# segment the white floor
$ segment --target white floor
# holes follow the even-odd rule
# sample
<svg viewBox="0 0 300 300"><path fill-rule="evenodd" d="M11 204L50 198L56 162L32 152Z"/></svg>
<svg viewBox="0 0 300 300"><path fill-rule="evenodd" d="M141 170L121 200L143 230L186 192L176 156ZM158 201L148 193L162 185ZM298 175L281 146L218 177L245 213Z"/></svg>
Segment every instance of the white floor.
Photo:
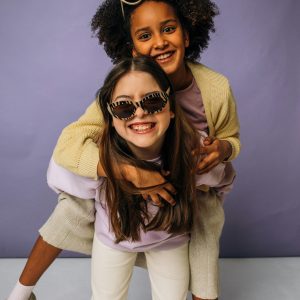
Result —
<svg viewBox="0 0 300 300"><path fill-rule="evenodd" d="M264 259L221 259L221 295L219 300L300 300L300 258L270 258ZM61 258L56 260L53 265L41 279L35 289L38 300L90 300L90 270L89 259L84 258L72 259L65 259ZM25 259L0 259L0 300L4 300L12 287L15 283L25 263ZM128 300L150 300L151 298L147 272L136 267L132 280Z"/></svg>

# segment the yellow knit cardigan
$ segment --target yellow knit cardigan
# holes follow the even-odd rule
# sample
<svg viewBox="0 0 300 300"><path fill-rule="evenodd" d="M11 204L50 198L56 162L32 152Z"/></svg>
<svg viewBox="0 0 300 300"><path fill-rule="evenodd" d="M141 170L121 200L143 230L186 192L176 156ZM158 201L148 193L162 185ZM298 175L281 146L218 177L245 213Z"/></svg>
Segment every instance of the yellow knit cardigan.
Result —
<svg viewBox="0 0 300 300"><path fill-rule="evenodd" d="M228 81L226 77L216 72L201 64L197 63L188 62L188 66L192 73L201 92L210 135L230 142L232 149L232 154L227 161L233 160L240 153L239 126L235 101ZM59 138L53 154L54 160L60 165L76 174L96 179L97 177L97 166L99 158L99 150L95 142L103 124L103 116L95 100L87 109L85 113L76 121L67 126L62 132Z"/></svg>

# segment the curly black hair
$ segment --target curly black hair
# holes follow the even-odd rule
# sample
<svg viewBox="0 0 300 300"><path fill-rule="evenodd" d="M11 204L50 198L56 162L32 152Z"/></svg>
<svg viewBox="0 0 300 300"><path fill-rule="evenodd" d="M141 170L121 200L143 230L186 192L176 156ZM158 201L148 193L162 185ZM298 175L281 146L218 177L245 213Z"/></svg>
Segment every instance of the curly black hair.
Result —
<svg viewBox="0 0 300 300"><path fill-rule="evenodd" d="M132 56L132 40L130 34L130 16L135 9L145 1L151 1L164 2L172 6L182 26L189 34L190 43L185 52L185 57L193 61L200 57L200 54L207 48L210 37L210 33L215 31L214 21L214 17L220 13L215 3L209 0L145 0L134 6L124 4L125 20L123 17L121 7L120 0L105 0L98 8L91 22L91 28L94 35L98 38L99 44L103 45L107 54L111 59L114 64L121 59Z"/></svg>

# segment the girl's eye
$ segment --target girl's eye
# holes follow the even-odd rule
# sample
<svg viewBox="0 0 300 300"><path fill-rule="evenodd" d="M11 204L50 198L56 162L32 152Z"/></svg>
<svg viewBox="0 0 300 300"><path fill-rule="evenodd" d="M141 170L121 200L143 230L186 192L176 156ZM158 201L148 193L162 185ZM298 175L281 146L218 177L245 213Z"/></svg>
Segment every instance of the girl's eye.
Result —
<svg viewBox="0 0 300 300"><path fill-rule="evenodd" d="M147 32L143 33L138 36L138 40L145 40L149 39L151 35L149 34L151 33L145 33Z"/></svg>
<svg viewBox="0 0 300 300"><path fill-rule="evenodd" d="M163 32L169 33L173 33L176 29L176 26L168 26L164 28L163 27Z"/></svg>

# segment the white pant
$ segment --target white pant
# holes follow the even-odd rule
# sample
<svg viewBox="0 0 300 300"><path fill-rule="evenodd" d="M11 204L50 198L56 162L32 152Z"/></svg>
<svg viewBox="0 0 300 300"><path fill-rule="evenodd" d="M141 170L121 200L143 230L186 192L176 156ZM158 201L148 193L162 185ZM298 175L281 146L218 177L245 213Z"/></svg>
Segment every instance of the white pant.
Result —
<svg viewBox="0 0 300 300"><path fill-rule="evenodd" d="M113 249L101 243L95 235L93 245L91 267L92 272L91 276L92 286L92 300L123 300L127 299L129 284L137 255L135 252L127 252ZM186 300L189 282L189 270L188 247L188 242L182 246L168 250L154 250L146 251L145 253L152 291L152 300Z"/></svg>

